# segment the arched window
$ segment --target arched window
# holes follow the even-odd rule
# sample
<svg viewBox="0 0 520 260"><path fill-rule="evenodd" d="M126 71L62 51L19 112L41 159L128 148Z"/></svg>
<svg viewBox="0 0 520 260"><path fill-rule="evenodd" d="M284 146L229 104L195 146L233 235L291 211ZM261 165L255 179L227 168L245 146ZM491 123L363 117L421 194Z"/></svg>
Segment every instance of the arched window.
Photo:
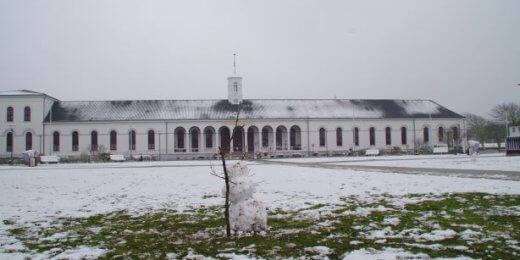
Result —
<svg viewBox="0 0 520 260"><path fill-rule="evenodd" d="M391 129L390 127L386 127L385 130L385 141L386 145L391 145Z"/></svg>
<svg viewBox="0 0 520 260"><path fill-rule="evenodd" d="M301 130L299 126L295 125L290 128L290 148L293 150L301 150Z"/></svg>
<svg viewBox="0 0 520 260"><path fill-rule="evenodd" d="M438 130L438 140L439 142L443 142L444 140L444 131L443 127L439 127Z"/></svg>
<svg viewBox="0 0 520 260"><path fill-rule="evenodd" d="M206 148L213 148L214 146L213 141L214 143L214 139L215 131L213 127L209 127L209 126L204 129L205 143Z"/></svg>
<svg viewBox="0 0 520 260"><path fill-rule="evenodd" d="M31 121L31 110L29 106L26 106L24 109L24 121L27 122Z"/></svg>
<svg viewBox="0 0 520 260"><path fill-rule="evenodd" d="M59 132L55 131L53 134L53 151L60 151L60 136Z"/></svg>
<svg viewBox="0 0 520 260"><path fill-rule="evenodd" d="M129 133L129 150L136 150L136 132L133 130L132 129Z"/></svg>
<svg viewBox="0 0 520 260"><path fill-rule="evenodd" d="M13 122L14 116L14 111L13 107L9 106L7 109L7 122Z"/></svg>
<svg viewBox="0 0 520 260"><path fill-rule="evenodd" d="M429 141L429 131L428 127L424 127L423 130L423 137L424 143L428 143Z"/></svg>
<svg viewBox="0 0 520 260"><path fill-rule="evenodd" d="M155 150L155 134L154 130L149 130L148 133L148 150Z"/></svg>
<svg viewBox="0 0 520 260"><path fill-rule="evenodd" d="M232 151L235 152L243 152L244 150L244 136L245 138L244 128L241 126L236 126L238 127L234 127L232 131Z"/></svg>
<svg viewBox="0 0 520 260"><path fill-rule="evenodd" d="M32 150L32 134L31 132L27 132L25 136L25 150Z"/></svg>
<svg viewBox="0 0 520 260"><path fill-rule="evenodd" d="M251 153L254 153L257 149L258 151L258 135L259 131L257 127L255 126L251 126L249 127L248 127L246 136L247 140L247 151Z"/></svg>
<svg viewBox="0 0 520 260"><path fill-rule="evenodd" d="M326 130L324 128L320 128L319 131L319 145L320 147L324 147L326 143Z"/></svg>
<svg viewBox="0 0 520 260"><path fill-rule="evenodd" d="M402 145L406 145L407 143L407 129L406 127L402 127L401 130L401 141Z"/></svg>
<svg viewBox="0 0 520 260"><path fill-rule="evenodd" d="M92 131L91 134L91 151L98 151L98 135L97 131Z"/></svg>
<svg viewBox="0 0 520 260"><path fill-rule="evenodd" d="M375 139L375 129L374 127L370 127L369 132L369 137L370 145L373 146L376 144Z"/></svg>
<svg viewBox="0 0 520 260"><path fill-rule="evenodd" d="M199 140L200 132L199 128L195 127L192 127L189 131L190 139L190 143L191 151L194 152L198 152L199 146Z"/></svg>
<svg viewBox="0 0 520 260"><path fill-rule="evenodd" d="M175 139L175 152L186 152L185 147L185 134L186 132L184 128L180 127L179 127L174 130Z"/></svg>
<svg viewBox="0 0 520 260"><path fill-rule="evenodd" d="M353 131L353 135L354 143L355 146L359 146L359 128L355 127Z"/></svg>
<svg viewBox="0 0 520 260"><path fill-rule="evenodd" d="M336 130L336 142L337 146L342 146L343 144L342 132L342 128L338 127Z"/></svg>
<svg viewBox="0 0 520 260"><path fill-rule="evenodd" d="M279 150L285 150L287 147L287 129L283 126L278 126L276 129L276 149Z"/></svg>
<svg viewBox="0 0 520 260"><path fill-rule="evenodd" d="M229 153L230 149L231 141L231 132L228 127L224 126L223 126L217 131L219 131L220 143L220 147L224 153Z"/></svg>
<svg viewBox="0 0 520 260"><path fill-rule="evenodd" d="M265 147L269 147L270 143L270 136L273 131L271 127L267 126L266 126L262 128L262 146Z"/></svg>
<svg viewBox="0 0 520 260"><path fill-rule="evenodd" d="M77 131L74 131L72 134L72 151L78 151L79 149L79 135Z"/></svg>
<svg viewBox="0 0 520 260"><path fill-rule="evenodd" d="M6 136L6 151L9 152L13 152L13 132L8 132Z"/></svg>
<svg viewBox="0 0 520 260"><path fill-rule="evenodd" d="M110 133L110 150L114 151L117 150L117 135L116 131L112 130Z"/></svg>

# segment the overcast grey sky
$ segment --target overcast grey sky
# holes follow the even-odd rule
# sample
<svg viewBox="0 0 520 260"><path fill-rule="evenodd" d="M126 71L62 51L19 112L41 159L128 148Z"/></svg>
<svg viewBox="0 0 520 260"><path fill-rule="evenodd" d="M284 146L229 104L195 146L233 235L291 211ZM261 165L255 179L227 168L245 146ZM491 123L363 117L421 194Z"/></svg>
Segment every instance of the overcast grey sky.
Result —
<svg viewBox="0 0 520 260"><path fill-rule="evenodd" d="M43 92L62 100L157 99L201 99L226 98L226 77L232 75L232 54L237 53L238 73L244 77L244 98L314 98L431 99L459 113L470 112L486 115L494 104L520 100L520 24L520 1L483 0L381 1L308 1L304 0L284 1L214 1L71 1L42 1L0 0L0 90L29 89Z"/></svg>

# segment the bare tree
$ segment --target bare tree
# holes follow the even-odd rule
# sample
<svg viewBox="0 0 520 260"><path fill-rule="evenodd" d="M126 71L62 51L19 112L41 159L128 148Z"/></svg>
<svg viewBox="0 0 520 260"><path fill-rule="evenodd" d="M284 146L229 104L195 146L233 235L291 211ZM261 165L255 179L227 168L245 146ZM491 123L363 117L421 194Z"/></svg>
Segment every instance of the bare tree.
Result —
<svg viewBox="0 0 520 260"><path fill-rule="evenodd" d="M220 147L219 145L218 152L219 156L220 156L223 169L223 176L217 173L216 173L214 169L211 170L211 174L224 180L225 182L225 211L224 216L225 214L226 228L226 236L229 237L231 236L231 228L229 212L230 204L230 185L231 181L227 170L226 163L226 157L228 153L225 148L224 150L222 142ZM236 134L243 126L238 126L240 112L241 110L240 106L238 106L235 122L230 140L225 147L229 147L229 150L231 150L231 144Z"/></svg>
<svg viewBox="0 0 520 260"><path fill-rule="evenodd" d="M510 102L512 103L505 103L499 104L493 107L490 114L495 120L503 122L508 122L512 124L520 124L520 105L517 103Z"/></svg>
<svg viewBox="0 0 520 260"><path fill-rule="evenodd" d="M467 134L469 138L476 140L482 143L483 143L488 140L487 139L487 125L491 122L485 118L481 116L474 114L469 113L465 113L464 116L466 117L467 127L468 127Z"/></svg>
<svg viewBox="0 0 520 260"><path fill-rule="evenodd" d="M498 144L499 148L500 147L500 143L504 142L505 138L506 138L506 134L504 130L505 125L499 122L492 122L492 121L487 124L485 128L487 129L485 131L486 135L486 139L493 142Z"/></svg>

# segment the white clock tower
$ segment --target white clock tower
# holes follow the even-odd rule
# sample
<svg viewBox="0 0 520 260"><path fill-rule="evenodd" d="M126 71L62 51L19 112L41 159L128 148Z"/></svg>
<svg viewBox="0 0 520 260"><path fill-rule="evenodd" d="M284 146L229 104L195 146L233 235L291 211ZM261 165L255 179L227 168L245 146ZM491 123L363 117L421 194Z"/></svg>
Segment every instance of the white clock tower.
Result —
<svg viewBox="0 0 520 260"><path fill-rule="evenodd" d="M234 75L231 77L227 77L228 83L228 101L232 104L240 104L242 101L242 77L236 76L236 68L235 53L234 56L233 64L234 68Z"/></svg>
<svg viewBox="0 0 520 260"><path fill-rule="evenodd" d="M234 77L228 77L228 101L232 104L240 104L242 101L242 77L232 76Z"/></svg>

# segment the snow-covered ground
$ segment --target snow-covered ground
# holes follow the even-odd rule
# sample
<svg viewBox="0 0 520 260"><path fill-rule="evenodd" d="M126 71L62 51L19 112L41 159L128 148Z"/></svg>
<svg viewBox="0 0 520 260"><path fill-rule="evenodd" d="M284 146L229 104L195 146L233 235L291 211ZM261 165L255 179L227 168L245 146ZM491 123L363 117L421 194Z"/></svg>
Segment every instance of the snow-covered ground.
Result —
<svg viewBox="0 0 520 260"><path fill-rule="evenodd" d="M320 157L298 158L289 158L271 159L271 161L292 162L316 162L320 163L325 162L329 162L362 161L383 160L394 160L398 159L401 160L424 159L433 159L456 158L467 158L468 156L464 154L453 155L451 154L440 154L438 155L396 155L374 156L342 156ZM501 156L504 154L486 154L485 156Z"/></svg>
<svg viewBox="0 0 520 260"><path fill-rule="evenodd" d="M29 221L52 216L83 216L99 213L125 209L135 211L169 207L182 209L186 207L221 203L221 198L215 196L219 195L222 184L222 180L210 175L210 163L206 161L182 162L174 162L106 164L75 164L49 165L33 168L24 167L2 168L0 172L0 213L3 219L13 217ZM413 176L395 173L361 172L350 170L321 169L280 165L265 165L253 163L250 167L254 181L259 183L257 196L271 207L278 207L288 209L303 207L305 203L321 202L332 203L347 195L361 195L367 193L387 193L392 194L460 192L471 191L498 193L520 193L520 182L417 175ZM516 157L493 158L488 159L516 161ZM408 165L417 161L398 161L399 165ZM214 169L219 169L218 162L213 161Z"/></svg>
<svg viewBox="0 0 520 260"><path fill-rule="evenodd" d="M520 172L520 157L505 157L477 156L476 158L472 158L469 156L461 157L463 156L455 157L446 156L448 157L441 159L412 159L405 162L398 160L378 160L358 162L352 162L332 163L336 165L355 165L380 166L401 167L424 168L451 169L464 169L487 170L516 171Z"/></svg>
<svg viewBox="0 0 520 260"><path fill-rule="evenodd" d="M179 210L193 206L222 204L221 189L223 184L222 180L210 175L210 161L182 161L178 162L145 162L109 164L73 164L49 165L33 168L0 166L0 220L12 220L18 223L37 221L48 221L53 218L64 216L85 216L119 210L141 213L155 209L172 208ZM293 209L306 207L310 204L339 202L342 197L350 195L366 196L385 193L396 195L414 193L479 192L513 194L520 194L520 182L512 181L403 174L333 169L310 168L287 165L251 163L249 168L253 174L252 179L259 184L256 197L271 208ZM479 157L475 163L467 156L462 159L446 156L445 159L437 159L372 161L367 163L416 167L429 167L424 165L451 167L462 167L463 164L478 169L501 165L499 169L519 170L520 157ZM5 233L6 225L0 221L0 253L9 240ZM315 161L322 158L304 159L290 159L299 162ZM216 170L220 169L217 161L213 161ZM0 258L9 256L0 254Z"/></svg>
<svg viewBox="0 0 520 260"><path fill-rule="evenodd" d="M473 158L465 154L453 155L417 155L395 156L378 156L342 157L328 157L297 159L283 159L269 160L274 162L277 161L295 163L325 163L333 165L352 165L375 166L403 167L418 168L453 169L495 170L506 171L518 171L520 174L520 157L508 157L501 153L495 153L491 154L483 154Z"/></svg>

